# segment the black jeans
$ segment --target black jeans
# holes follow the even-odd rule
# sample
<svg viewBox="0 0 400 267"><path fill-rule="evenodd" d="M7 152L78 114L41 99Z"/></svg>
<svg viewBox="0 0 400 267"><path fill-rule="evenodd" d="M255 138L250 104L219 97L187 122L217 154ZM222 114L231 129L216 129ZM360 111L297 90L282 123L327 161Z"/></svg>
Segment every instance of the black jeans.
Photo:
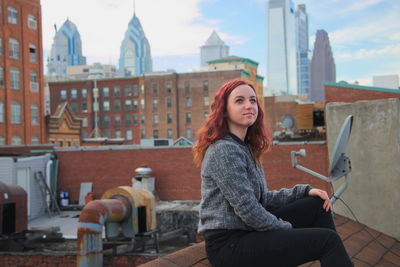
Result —
<svg viewBox="0 0 400 267"><path fill-rule="evenodd" d="M206 251L210 262L216 267L270 266L296 266L310 261L319 260L322 267L339 267L353 266L340 238L336 232L332 216L330 212L326 212L322 207L323 201L317 197L305 197L277 210L271 212L281 219L288 221L293 225L293 229L261 232L254 231L232 230L211 230L204 233L206 244Z"/></svg>

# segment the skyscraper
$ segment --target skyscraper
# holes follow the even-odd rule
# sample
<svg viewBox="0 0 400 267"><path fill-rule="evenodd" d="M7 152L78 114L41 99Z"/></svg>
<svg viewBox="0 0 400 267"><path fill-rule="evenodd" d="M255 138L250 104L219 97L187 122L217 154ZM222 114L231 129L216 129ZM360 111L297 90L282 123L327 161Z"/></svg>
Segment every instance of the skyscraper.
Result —
<svg viewBox="0 0 400 267"><path fill-rule="evenodd" d="M298 94L309 94L310 88L310 74L309 67L310 63L309 56L309 46L308 23L308 16L306 12L306 5L302 4L297 6L297 10L295 14L296 20L296 34L297 56L297 78Z"/></svg>
<svg viewBox="0 0 400 267"><path fill-rule="evenodd" d="M314 49L311 61L310 69L311 71L310 79L311 80L310 93L310 101L325 101L325 95L323 83L326 81L336 81L336 69L334 60L327 32L324 30L318 30L316 34L316 39L314 45Z"/></svg>
<svg viewBox="0 0 400 267"><path fill-rule="evenodd" d="M125 34L124 40L122 42L120 47L119 70L119 75L123 77L136 76L152 71L152 61L151 54L150 45L146 37L140 22L136 15L134 14L128 25L128 28Z"/></svg>
<svg viewBox="0 0 400 267"><path fill-rule="evenodd" d="M207 66L207 62L210 61L228 57L229 53L229 46L226 45L218 35L214 30L204 45L200 47L201 61L201 66Z"/></svg>
<svg viewBox="0 0 400 267"><path fill-rule="evenodd" d="M268 25L267 44L267 90L266 95L297 94L297 79L296 48L295 25L295 14L294 5L291 0L270 0L267 9L267 21Z"/></svg>
<svg viewBox="0 0 400 267"><path fill-rule="evenodd" d="M86 65L86 58L82 54L82 45L80 35L76 25L67 19L59 30L56 32L51 50L50 57L49 55L47 64L48 70L48 75L54 77L67 77L67 66Z"/></svg>

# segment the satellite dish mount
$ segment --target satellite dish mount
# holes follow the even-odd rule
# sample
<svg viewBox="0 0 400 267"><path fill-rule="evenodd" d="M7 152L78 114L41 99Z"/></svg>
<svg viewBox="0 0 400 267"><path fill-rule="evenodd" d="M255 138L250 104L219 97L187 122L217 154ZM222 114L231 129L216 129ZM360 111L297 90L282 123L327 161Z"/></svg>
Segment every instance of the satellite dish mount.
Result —
<svg viewBox="0 0 400 267"><path fill-rule="evenodd" d="M350 135L352 127L353 121L353 116L349 115L345 120L343 124L337 139L333 150L331 155L330 164L328 172L330 176L330 178L302 166L297 163L297 156L306 157L306 152L304 148L298 151L291 151L291 159L293 167L308 173L327 182L331 183L343 177L346 178L344 182L334 194L330 199L332 205L337 201L344 192L347 187L349 183L351 178L350 174L351 170L351 160L345 153Z"/></svg>

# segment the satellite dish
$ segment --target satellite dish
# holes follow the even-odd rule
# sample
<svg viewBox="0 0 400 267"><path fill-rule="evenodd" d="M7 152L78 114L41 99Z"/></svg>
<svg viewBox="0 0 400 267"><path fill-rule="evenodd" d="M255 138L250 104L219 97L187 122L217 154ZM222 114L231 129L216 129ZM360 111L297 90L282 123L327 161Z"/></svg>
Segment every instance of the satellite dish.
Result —
<svg viewBox="0 0 400 267"><path fill-rule="evenodd" d="M343 156L345 153L348 143L348 142L351 132L353 121L353 116L349 115L345 120L340 131L336 141L336 143L332 152L330 162L328 173L333 177L340 175L339 170L340 172L340 168L338 168L339 161Z"/></svg>
<svg viewBox="0 0 400 267"><path fill-rule="evenodd" d="M350 158L345 154L351 132L353 121L353 116L349 115L345 120L338 135L337 140L331 155L330 164L328 172L331 177L326 177L323 175L315 172L298 164L296 157L301 156L305 157L306 154L304 148L299 151L291 151L291 158L293 167L308 173L321 179L328 182L332 183L340 178L345 177L345 181L330 199L330 200L333 205L338 198L342 195L347 187L350 180L351 164Z"/></svg>
<svg viewBox="0 0 400 267"><path fill-rule="evenodd" d="M279 126L285 129L285 130L292 129L294 126L294 120L292 116L290 115L285 115L282 120L282 122L278 122L278 126Z"/></svg>

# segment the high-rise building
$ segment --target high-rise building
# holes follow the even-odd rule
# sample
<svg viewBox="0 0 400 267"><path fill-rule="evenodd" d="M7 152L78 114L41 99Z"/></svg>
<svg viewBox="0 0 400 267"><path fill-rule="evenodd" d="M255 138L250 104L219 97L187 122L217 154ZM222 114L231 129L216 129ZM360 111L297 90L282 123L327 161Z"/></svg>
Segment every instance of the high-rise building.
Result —
<svg viewBox="0 0 400 267"><path fill-rule="evenodd" d="M1 18L0 23L0 145L34 145L46 143L46 137L44 115L45 106L44 97L43 61L42 46L41 11L40 0L2 0L0 3L0 14Z"/></svg>
<svg viewBox="0 0 400 267"><path fill-rule="evenodd" d="M67 19L59 30L56 32L50 55L47 60L48 75L51 77L67 77L67 66L86 65L86 58L82 54L82 45L80 35L76 25Z"/></svg>
<svg viewBox="0 0 400 267"><path fill-rule="evenodd" d="M150 45L146 37L140 22L136 15L134 14L128 25L128 28L125 34L124 40L122 42L120 47L119 70L119 75L123 77L135 76L142 75L148 72L152 72L152 61L151 54Z"/></svg>
<svg viewBox="0 0 400 267"><path fill-rule="evenodd" d="M200 51L201 63L200 63L202 67L207 66L208 62L213 60L217 60L223 58L228 57L229 53L229 46L226 45L218 35L214 30L203 46L201 46Z"/></svg>
<svg viewBox="0 0 400 267"><path fill-rule="evenodd" d="M267 9L267 27L268 31L267 38L267 90L266 95L297 94L297 73L296 50L295 12L294 5L291 0L270 0Z"/></svg>
<svg viewBox="0 0 400 267"><path fill-rule="evenodd" d="M297 78L298 94L309 94L310 88L310 73L309 68L310 64L309 53L310 55L309 46L308 21L308 16L306 12L306 8L305 4L300 4L302 5L298 5L297 10L295 14L296 18L296 33L297 55Z"/></svg>
<svg viewBox="0 0 400 267"><path fill-rule="evenodd" d="M374 75L373 78L373 85L374 87L378 87L394 89L400 89L399 85L399 75L397 74L392 74L390 75Z"/></svg>
<svg viewBox="0 0 400 267"><path fill-rule="evenodd" d="M330 44L329 39L328 33L324 30L318 30L316 34L316 39L314 45L314 49L311 61L310 68L310 81L311 79L310 88L310 101L324 101L325 99L324 85L322 84L326 81L331 81L336 82L336 69L334 60Z"/></svg>

